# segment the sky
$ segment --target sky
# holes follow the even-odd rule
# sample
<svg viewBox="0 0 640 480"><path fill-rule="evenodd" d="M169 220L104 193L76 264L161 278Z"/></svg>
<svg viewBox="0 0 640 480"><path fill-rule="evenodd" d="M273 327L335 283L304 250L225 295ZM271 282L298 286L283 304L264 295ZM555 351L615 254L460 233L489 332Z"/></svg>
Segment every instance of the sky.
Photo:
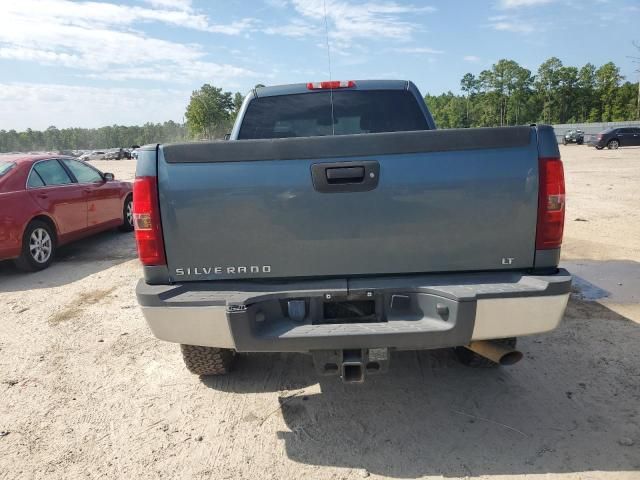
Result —
<svg viewBox="0 0 640 480"><path fill-rule="evenodd" d="M328 80L330 56L332 79L406 79L414 81L423 93L459 92L459 81L466 72L478 73L502 58L512 59L533 71L550 56L558 56L565 65L601 64L614 60L627 80L638 81L637 65L627 56L640 55L631 42L640 40L640 0L451 0L447 1L355 0L121 0L90 1L54 0L0 0L0 129L95 127L114 124L133 125L170 120L181 122L191 92L206 83L244 94L259 82L266 85Z"/></svg>

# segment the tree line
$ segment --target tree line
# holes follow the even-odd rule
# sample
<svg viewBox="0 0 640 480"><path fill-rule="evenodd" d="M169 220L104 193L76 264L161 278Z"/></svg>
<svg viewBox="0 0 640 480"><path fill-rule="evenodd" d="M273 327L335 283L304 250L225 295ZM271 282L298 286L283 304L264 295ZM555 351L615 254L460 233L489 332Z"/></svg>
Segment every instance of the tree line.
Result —
<svg viewBox="0 0 640 480"><path fill-rule="evenodd" d="M186 128L182 125L173 121L169 121L162 123L147 123L141 126L127 126L115 125L92 129L86 128L67 128L61 129L51 126L43 131L39 131L30 129L20 132L13 130L0 130L0 152L18 152L72 150L90 150L100 148L127 147L152 143L185 141L188 137Z"/></svg>
<svg viewBox="0 0 640 480"><path fill-rule="evenodd" d="M466 73L460 83L462 94L458 95L450 92L439 95L426 95L425 100L439 128L450 128L496 126L541 123L549 124L640 120L640 103L637 83L626 81L613 61L597 67L589 62L580 68L565 65L555 56L541 64L535 74L512 60L501 59L489 69L481 71L478 75Z"/></svg>
<svg viewBox="0 0 640 480"><path fill-rule="evenodd" d="M467 72L460 81L461 95L450 92L439 95L426 95L425 100L439 128L450 128L513 125L535 123L565 123L640 120L640 101L638 97L638 84L626 81L613 61L597 67L589 62L580 68L565 65L555 56L541 64L535 74L512 60L504 59L476 75ZM184 125L171 121L160 123L147 123L141 126L127 126L115 125L92 129L82 128L59 129L52 126L43 131L27 129L23 132L0 130L0 152L18 151L23 152L127 147L136 145L222 138L230 130L243 101L243 94L229 92L208 83L193 92L186 108Z"/></svg>
<svg viewBox="0 0 640 480"><path fill-rule="evenodd" d="M141 126L128 126L116 125L97 128L66 128L60 129L52 125L43 131L29 129L19 132L15 130L0 130L0 152L15 152L77 150L88 150L104 148L128 147L153 143L166 143L193 140L218 139L230 131L234 120L244 98L239 92L233 93L224 91L220 88L207 84L193 92L185 112L186 124L181 124L171 121L160 123L147 123Z"/></svg>

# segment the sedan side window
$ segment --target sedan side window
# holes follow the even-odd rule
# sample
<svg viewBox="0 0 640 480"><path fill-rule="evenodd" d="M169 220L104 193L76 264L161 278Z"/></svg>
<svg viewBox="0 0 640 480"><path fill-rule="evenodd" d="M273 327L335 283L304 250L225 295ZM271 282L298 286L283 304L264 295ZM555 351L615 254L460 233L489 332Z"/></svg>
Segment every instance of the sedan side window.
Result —
<svg viewBox="0 0 640 480"><path fill-rule="evenodd" d="M46 186L61 185L73 183L72 180L62 166L57 160L46 160L36 164L33 168L44 182Z"/></svg>
<svg viewBox="0 0 640 480"><path fill-rule="evenodd" d="M103 177L99 172L88 166L74 160L63 159L64 164L66 165L76 178L79 183L90 183L99 182L103 181Z"/></svg>
<svg viewBox="0 0 640 480"><path fill-rule="evenodd" d="M31 188L36 187L40 187L45 185L41 178L38 174L37 172L32 170L29 176L28 181L28 187Z"/></svg>

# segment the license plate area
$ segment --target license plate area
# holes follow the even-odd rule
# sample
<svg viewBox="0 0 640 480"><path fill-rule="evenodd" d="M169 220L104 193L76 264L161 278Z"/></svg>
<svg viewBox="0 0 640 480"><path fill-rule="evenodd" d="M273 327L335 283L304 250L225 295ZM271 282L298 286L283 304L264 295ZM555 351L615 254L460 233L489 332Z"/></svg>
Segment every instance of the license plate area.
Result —
<svg viewBox="0 0 640 480"><path fill-rule="evenodd" d="M311 321L313 325L330 324L369 323L374 323L386 321L377 307L377 302L372 299L359 299L340 298L330 301L323 301L322 316Z"/></svg>

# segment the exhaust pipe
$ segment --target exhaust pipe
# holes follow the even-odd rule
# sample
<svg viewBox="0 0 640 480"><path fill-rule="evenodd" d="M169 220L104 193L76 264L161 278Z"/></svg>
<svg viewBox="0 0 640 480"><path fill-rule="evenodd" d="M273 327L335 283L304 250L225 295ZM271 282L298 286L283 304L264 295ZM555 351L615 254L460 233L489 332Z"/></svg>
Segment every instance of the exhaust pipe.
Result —
<svg viewBox="0 0 640 480"><path fill-rule="evenodd" d="M485 340L481 341L472 341L466 348L481 356L486 358L502 366L512 365L520 361L523 357L523 355L520 351L513 349L492 341Z"/></svg>

